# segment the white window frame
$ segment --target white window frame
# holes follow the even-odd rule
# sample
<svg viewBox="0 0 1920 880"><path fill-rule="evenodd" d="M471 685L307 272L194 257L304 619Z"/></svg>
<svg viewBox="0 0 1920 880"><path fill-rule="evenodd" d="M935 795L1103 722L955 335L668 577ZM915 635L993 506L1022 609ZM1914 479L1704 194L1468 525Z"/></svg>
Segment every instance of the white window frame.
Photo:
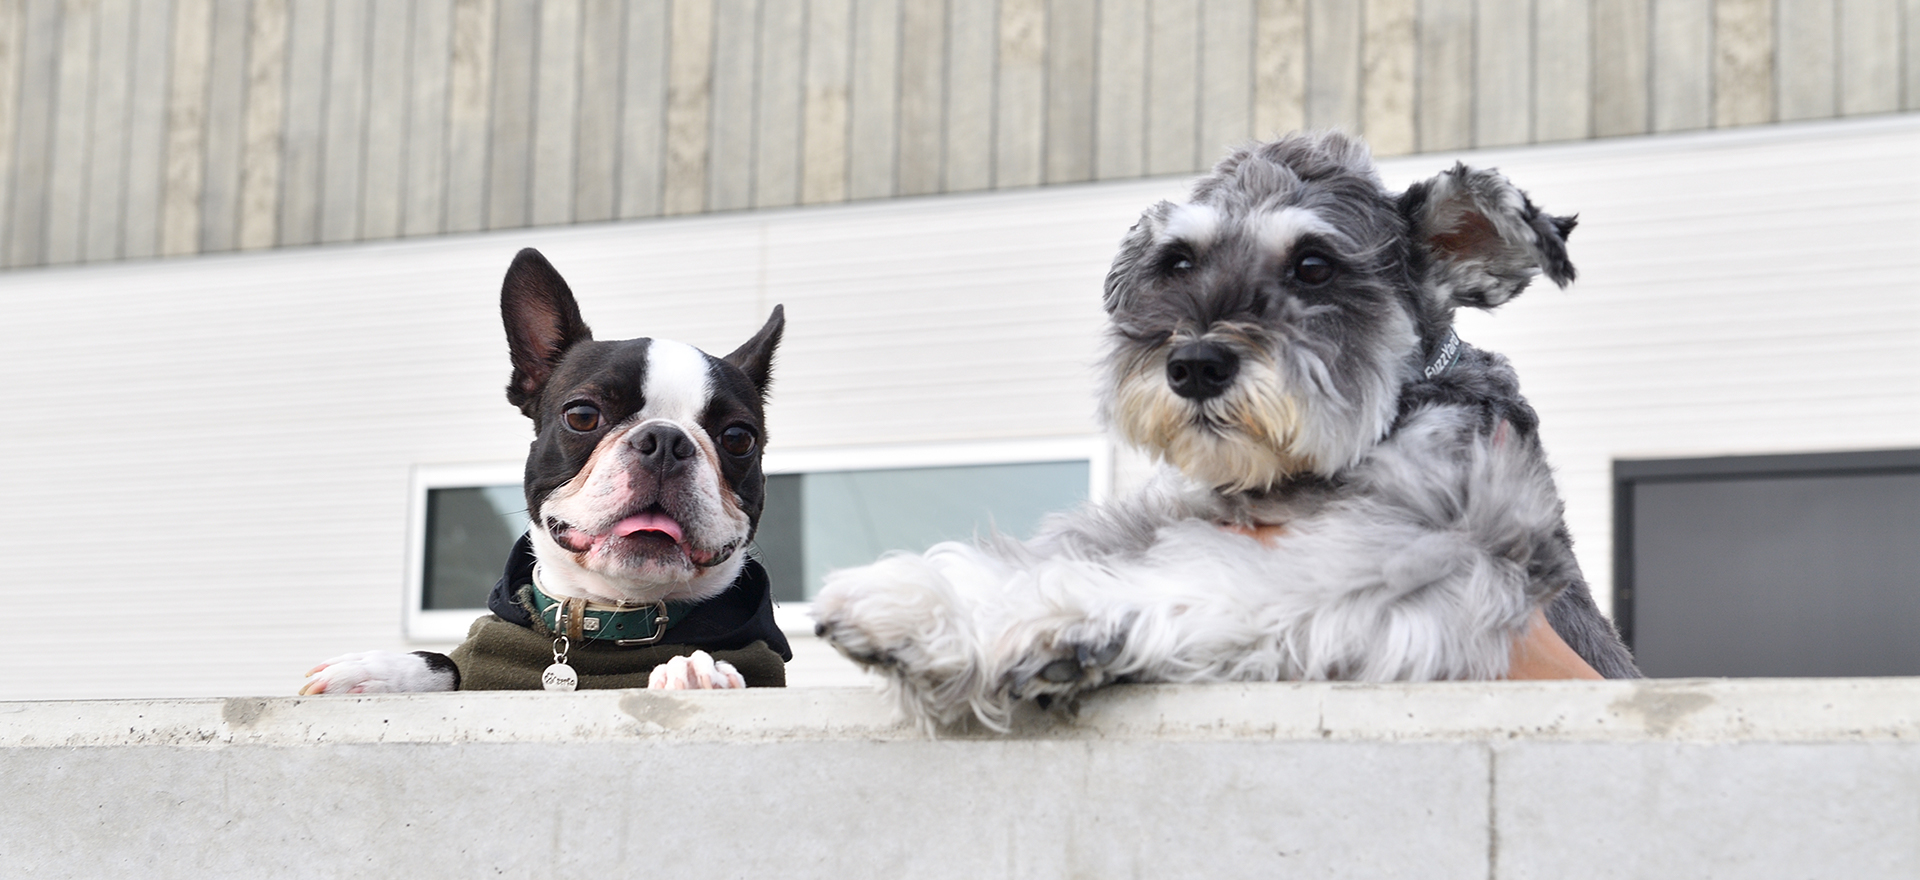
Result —
<svg viewBox="0 0 1920 880"><path fill-rule="evenodd" d="M791 449L769 448L762 463L767 475L985 465L1086 461L1089 467L1088 498L1097 501L1105 500L1112 491L1114 446L1101 435L1029 439ZM487 609L423 610L428 498L430 490L524 484L524 464L515 461L445 465L416 465L411 470L403 622L406 639L417 642L457 642L463 640L474 619ZM809 602L780 602L774 607L777 624L789 635L812 637L813 629Z"/></svg>
<svg viewBox="0 0 1920 880"><path fill-rule="evenodd" d="M412 468L410 485L403 624L404 635L410 642L462 642L475 619L486 614L487 609L424 610L424 575L427 533L428 493L434 489L485 487L507 485L522 486L524 481L524 462L493 462L445 465L417 465Z"/></svg>

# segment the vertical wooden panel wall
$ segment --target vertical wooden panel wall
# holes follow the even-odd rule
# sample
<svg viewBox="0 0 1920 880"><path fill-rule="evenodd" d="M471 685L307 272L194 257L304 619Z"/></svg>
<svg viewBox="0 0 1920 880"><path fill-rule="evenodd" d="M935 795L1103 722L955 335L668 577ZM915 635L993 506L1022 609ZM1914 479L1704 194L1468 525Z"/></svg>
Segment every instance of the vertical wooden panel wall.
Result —
<svg viewBox="0 0 1920 880"><path fill-rule="evenodd" d="M17 267L769 207L1195 172L1236 143L1304 126L1336 126L1366 134L1382 155L1711 128L1920 109L1920 0L0 0L0 265Z"/></svg>

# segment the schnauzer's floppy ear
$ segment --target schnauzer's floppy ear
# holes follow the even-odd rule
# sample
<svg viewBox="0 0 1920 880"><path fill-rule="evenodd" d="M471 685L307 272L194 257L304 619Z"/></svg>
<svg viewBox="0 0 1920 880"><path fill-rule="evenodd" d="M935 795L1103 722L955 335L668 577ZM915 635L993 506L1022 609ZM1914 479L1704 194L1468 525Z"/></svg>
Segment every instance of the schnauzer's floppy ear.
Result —
<svg viewBox="0 0 1920 880"><path fill-rule="evenodd" d="M1473 169L1458 163L1453 169L1407 189L1399 204L1426 259L1425 285L1436 297L1460 305L1492 309L1524 291L1533 275L1541 271L1563 288L1575 278L1575 270L1567 256L1565 242L1576 223L1576 218L1551 216L1533 206L1527 196L1496 171Z"/></svg>
<svg viewBox="0 0 1920 880"><path fill-rule="evenodd" d="M574 345L592 338L590 329L583 319L572 293L560 275L536 249L529 248L519 251L505 276L501 296L501 309L514 369L507 390L507 399L532 419L534 400L565 353Z"/></svg>
<svg viewBox="0 0 1920 880"><path fill-rule="evenodd" d="M738 368L752 381L764 402L769 387L775 350L780 342L784 328L784 307L777 304L765 324L755 335L732 352L725 356L724 360Z"/></svg>
<svg viewBox="0 0 1920 880"><path fill-rule="evenodd" d="M1136 285L1136 274L1153 245L1155 236L1175 208L1172 203L1164 200L1147 209L1123 239L1104 283L1103 306L1110 314L1129 304L1129 293Z"/></svg>

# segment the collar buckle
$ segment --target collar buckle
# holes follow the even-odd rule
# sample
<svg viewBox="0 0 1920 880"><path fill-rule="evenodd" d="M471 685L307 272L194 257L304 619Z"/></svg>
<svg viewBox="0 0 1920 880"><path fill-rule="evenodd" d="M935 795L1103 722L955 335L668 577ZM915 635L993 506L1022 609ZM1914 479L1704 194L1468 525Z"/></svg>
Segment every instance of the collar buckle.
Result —
<svg viewBox="0 0 1920 880"><path fill-rule="evenodd" d="M616 646L625 647L651 645L659 642L665 637L670 620L667 602L663 600L654 602L651 607L653 612L652 625L652 634L646 637L633 639L616 639L612 641Z"/></svg>

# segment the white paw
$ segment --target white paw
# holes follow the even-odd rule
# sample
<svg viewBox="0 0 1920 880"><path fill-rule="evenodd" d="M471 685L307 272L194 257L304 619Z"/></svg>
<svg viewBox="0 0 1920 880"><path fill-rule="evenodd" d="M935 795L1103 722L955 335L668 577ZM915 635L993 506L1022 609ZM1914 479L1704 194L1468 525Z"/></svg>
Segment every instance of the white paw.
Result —
<svg viewBox="0 0 1920 880"><path fill-rule="evenodd" d="M704 651L697 650L690 655L675 657L653 668L649 677L648 689L738 689L746 687L744 679L733 666L725 661L717 661Z"/></svg>
<svg viewBox="0 0 1920 880"><path fill-rule="evenodd" d="M303 695L426 692L453 690L456 682L452 671L434 669L422 654L379 651L368 651L341 655L325 661L308 671L306 681L298 693Z"/></svg>

